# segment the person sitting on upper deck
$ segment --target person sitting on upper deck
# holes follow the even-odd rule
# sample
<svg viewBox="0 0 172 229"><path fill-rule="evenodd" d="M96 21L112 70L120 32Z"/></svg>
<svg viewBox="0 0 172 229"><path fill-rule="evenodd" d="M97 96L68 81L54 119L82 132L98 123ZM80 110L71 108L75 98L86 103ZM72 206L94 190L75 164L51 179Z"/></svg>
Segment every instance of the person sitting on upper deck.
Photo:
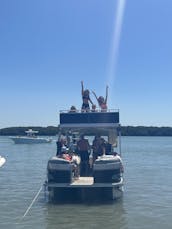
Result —
<svg viewBox="0 0 172 229"><path fill-rule="evenodd" d="M81 89L82 87L81 93L83 102L82 105L82 109L81 107L82 111L84 111L88 112L90 110L89 101L93 106L93 103L91 99L90 98L90 93L88 89L84 90L83 80L82 82L81 80Z"/></svg>
<svg viewBox="0 0 172 229"><path fill-rule="evenodd" d="M93 91L92 92L97 100L98 104L101 109L101 111L107 111L107 105L108 91L108 86L106 86L106 97L105 98L102 96L97 97L96 93Z"/></svg>
<svg viewBox="0 0 172 229"><path fill-rule="evenodd" d="M81 135L81 139L77 142L77 152L81 159L80 170L81 176L87 176L89 171L89 155L88 150L89 152L90 146L88 140L84 138L84 135Z"/></svg>
<svg viewBox="0 0 172 229"><path fill-rule="evenodd" d="M76 113L77 111L76 107L72 105L70 109L69 113Z"/></svg>
<svg viewBox="0 0 172 229"><path fill-rule="evenodd" d="M94 104L93 103L91 111L94 112L96 112L96 105Z"/></svg>

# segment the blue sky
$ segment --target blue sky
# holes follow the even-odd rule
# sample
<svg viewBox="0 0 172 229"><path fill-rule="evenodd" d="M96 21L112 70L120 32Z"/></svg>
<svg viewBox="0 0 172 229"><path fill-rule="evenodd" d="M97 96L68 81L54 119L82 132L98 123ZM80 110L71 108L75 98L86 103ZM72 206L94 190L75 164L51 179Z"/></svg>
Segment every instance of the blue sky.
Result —
<svg viewBox="0 0 172 229"><path fill-rule="evenodd" d="M0 111L0 128L15 126L58 126L58 110L68 109L74 104L79 110L82 104L80 83L83 79L85 88L93 90L99 95L105 95L105 88L108 83L109 89L108 108L120 108L120 120L122 125L172 126L172 92L171 88L172 82L172 31L171 27L172 15L172 0L166 0L85 0L0 0L0 7ZM120 29L116 29L120 4L123 4ZM117 51L114 51L113 44L118 36ZM91 99L96 103L92 94ZM111 77L109 71L112 67Z"/></svg>

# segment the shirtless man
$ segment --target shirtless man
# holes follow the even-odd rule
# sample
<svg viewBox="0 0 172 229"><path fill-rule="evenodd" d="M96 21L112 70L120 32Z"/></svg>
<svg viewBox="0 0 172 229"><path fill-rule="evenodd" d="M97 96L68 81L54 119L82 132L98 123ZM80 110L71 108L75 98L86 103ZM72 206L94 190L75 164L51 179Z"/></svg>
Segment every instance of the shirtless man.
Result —
<svg viewBox="0 0 172 229"><path fill-rule="evenodd" d="M88 140L84 138L84 135L81 135L81 139L77 142L77 147L78 153L81 159L80 170L80 176L88 176L89 164L89 155L88 150L89 152L90 146Z"/></svg>

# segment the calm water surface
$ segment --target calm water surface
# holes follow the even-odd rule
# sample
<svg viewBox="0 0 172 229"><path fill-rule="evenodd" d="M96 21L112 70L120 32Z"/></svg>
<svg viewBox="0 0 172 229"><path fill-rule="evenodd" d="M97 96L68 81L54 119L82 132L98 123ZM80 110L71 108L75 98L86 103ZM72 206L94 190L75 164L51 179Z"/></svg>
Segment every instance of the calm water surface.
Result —
<svg viewBox="0 0 172 229"><path fill-rule="evenodd" d="M0 228L13 229L29 228L38 229L69 229L92 229L96 228L117 229L172 229L172 219L171 215L172 209L172 137L122 137L122 146L123 158L125 169L125 187L123 199L114 203L90 204L62 204L60 205L48 203L42 190L40 194L30 210L23 219L22 217L41 187L46 177L46 170L47 160L53 155L55 155L56 148L55 141L49 144L27 145L16 145L7 137L0 137L0 155L4 156L7 160L5 165L0 170Z"/></svg>

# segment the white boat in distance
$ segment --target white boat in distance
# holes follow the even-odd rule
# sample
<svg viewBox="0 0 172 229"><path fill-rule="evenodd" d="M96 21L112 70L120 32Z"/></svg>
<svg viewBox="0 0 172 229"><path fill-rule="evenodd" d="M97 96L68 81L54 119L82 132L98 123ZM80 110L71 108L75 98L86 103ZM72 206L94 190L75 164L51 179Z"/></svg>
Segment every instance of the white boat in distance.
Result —
<svg viewBox="0 0 172 229"><path fill-rule="evenodd" d="M24 132L28 135L24 136L19 136L11 137L9 138L13 140L15 144L33 144L44 143L48 143L52 142L52 139L48 138L42 138L35 135L36 134L39 132L31 129L28 130Z"/></svg>

